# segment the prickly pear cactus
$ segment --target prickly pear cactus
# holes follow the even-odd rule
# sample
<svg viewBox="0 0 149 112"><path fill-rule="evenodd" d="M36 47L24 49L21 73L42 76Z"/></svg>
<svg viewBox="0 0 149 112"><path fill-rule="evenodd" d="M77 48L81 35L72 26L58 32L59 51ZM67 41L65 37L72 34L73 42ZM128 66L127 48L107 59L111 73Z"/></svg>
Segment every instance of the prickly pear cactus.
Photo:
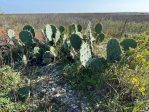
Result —
<svg viewBox="0 0 149 112"><path fill-rule="evenodd" d="M79 50L81 46L82 42L82 41L81 37L77 34L72 34L70 38L70 42L72 47L76 50Z"/></svg>
<svg viewBox="0 0 149 112"><path fill-rule="evenodd" d="M103 32L102 31L102 24L98 23L97 25L96 23L95 30L96 33L95 34L96 40L97 45L98 44L104 40L105 36Z"/></svg>
<svg viewBox="0 0 149 112"><path fill-rule="evenodd" d="M81 32L82 31L82 27L79 23L77 26L78 32Z"/></svg>
<svg viewBox="0 0 149 112"><path fill-rule="evenodd" d="M30 91L30 87L28 86L24 86L26 87L23 87L19 89L18 89L17 93L20 100L23 102L29 97Z"/></svg>
<svg viewBox="0 0 149 112"><path fill-rule="evenodd" d="M65 27L64 26L60 26L59 29L59 30L62 35L65 31Z"/></svg>
<svg viewBox="0 0 149 112"><path fill-rule="evenodd" d="M76 24L73 24L69 26L69 34L73 34L77 32L78 31L77 26Z"/></svg>
<svg viewBox="0 0 149 112"><path fill-rule="evenodd" d="M90 59L92 58L91 51L89 44L88 44L85 42L83 42L81 46L80 53L80 59L81 63L85 68L87 66Z"/></svg>
<svg viewBox="0 0 149 112"><path fill-rule="evenodd" d="M26 46L31 46L35 44L35 42L33 37L31 33L32 32L26 31L21 31L19 35L19 37L22 43Z"/></svg>
<svg viewBox="0 0 149 112"><path fill-rule="evenodd" d="M45 32L47 37L49 41L50 41L54 40L52 38L52 34L53 34L51 25L47 24L46 27Z"/></svg>
<svg viewBox="0 0 149 112"><path fill-rule="evenodd" d="M105 70L107 64L105 59L104 58L94 57L95 58L91 58L88 63L89 63L89 66L87 67L90 67L94 72L98 71L96 72L101 72Z"/></svg>
<svg viewBox="0 0 149 112"><path fill-rule="evenodd" d="M52 25L50 25L52 29L52 34L53 32L52 37L54 38L57 30L56 26Z"/></svg>
<svg viewBox="0 0 149 112"><path fill-rule="evenodd" d="M35 36L35 33L34 28L30 25L25 25L23 28L23 30L28 31L30 31L34 39Z"/></svg>
<svg viewBox="0 0 149 112"><path fill-rule="evenodd" d="M55 46L59 40L61 35L59 30L57 29L54 41L55 42Z"/></svg>
<svg viewBox="0 0 149 112"><path fill-rule="evenodd" d="M92 33L91 28L91 22L89 22L84 36L86 35L87 38L85 38L89 41L90 45L91 51L93 51L94 46L93 46L95 39Z"/></svg>
<svg viewBox="0 0 149 112"><path fill-rule="evenodd" d="M63 41L62 45L61 50L63 53L68 53L70 49L69 50L70 47L70 43L69 42L71 41L67 41L70 39L68 39L66 34L64 34L63 37Z"/></svg>
<svg viewBox="0 0 149 112"><path fill-rule="evenodd" d="M104 33L101 33L97 35L96 38L96 43L99 43L103 41L105 37Z"/></svg>
<svg viewBox="0 0 149 112"><path fill-rule="evenodd" d="M41 30L42 33L45 38L46 36L46 29L45 28Z"/></svg>
<svg viewBox="0 0 149 112"><path fill-rule="evenodd" d="M55 48L52 46L50 46L50 51L53 56L56 57L58 56L58 52L57 52L56 48Z"/></svg>
<svg viewBox="0 0 149 112"><path fill-rule="evenodd" d="M10 40L14 41L15 39L15 34L14 30L10 29L9 29L7 33L8 33L8 36Z"/></svg>
<svg viewBox="0 0 149 112"><path fill-rule="evenodd" d="M98 23L99 24L96 24L95 28L95 32L99 34L100 32L101 34L102 28L102 24Z"/></svg>
<svg viewBox="0 0 149 112"><path fill-rule="evenodd" d="M125 39L119 44L123 47L124 51L128 51L130 47L131 48L136 48L137 46L137 42L133 39Z"/></svg>
<svg viewBox="0 0 149 112"><path fill-rule="evenodd" d="M113 62L120 61L122 52L120 46L120 45L117 39L113 39L109 40L109 41L107 45L107 58L108 62Z"/></svg>

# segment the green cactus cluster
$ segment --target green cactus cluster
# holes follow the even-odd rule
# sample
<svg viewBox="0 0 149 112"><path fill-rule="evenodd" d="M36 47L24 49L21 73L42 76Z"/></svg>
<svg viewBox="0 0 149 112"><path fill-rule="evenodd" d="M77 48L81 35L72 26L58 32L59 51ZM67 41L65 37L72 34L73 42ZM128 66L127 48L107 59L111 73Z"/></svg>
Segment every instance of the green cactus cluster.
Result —
<svg viewBox="0 0 149 112"><path fill-rule="evenodd" d="M97 43L99 43L103 41L105 37L105 35L102 31L102 24L98 23L99 24L96 24L95 28L96 42Z"/></svg>
<svg viewBox="0 0 149 112"><path fill-rule="evenodd" d="M8 31L8 36L11 41L13 41L15 47L16 46L21 50L15 50L15 53L13 53L13 57L18 57L17 53L18 55L19 53L19 57L21 57L24 64L32 63L41 64L48 64L56 60L57 59L61 59L64 57L71 56L72 59L78 60L81 62L82 66L87 67L96 68L94 69L102 68L102 63L109 62L111 63L120 61L122 53L122 50L126 51L130 48L136 48L137 46L137 42L133 39L129 39L129 38L122 40L119 44L119 40L112 38L114 39L109 40L106 51L107 53L107 60L101 57L100 58L95 56L94 52L95 46L99 45L104 39L105 35L102 30L102 24L100 23L96 24L93 33L93 31L91 23L90 21L89 23L86 30L84 30L80 24L72 24L67 27L61 26L57 27L51 24L47 24L43 30L42 31L45 40L41 41L37 41L36 37L35 36L35 32L34 28L30 25L25 25L22 30L19 34L19 40L16 40L14 31L10 29ZM120 48L122 47L123 49Z"/></svg>

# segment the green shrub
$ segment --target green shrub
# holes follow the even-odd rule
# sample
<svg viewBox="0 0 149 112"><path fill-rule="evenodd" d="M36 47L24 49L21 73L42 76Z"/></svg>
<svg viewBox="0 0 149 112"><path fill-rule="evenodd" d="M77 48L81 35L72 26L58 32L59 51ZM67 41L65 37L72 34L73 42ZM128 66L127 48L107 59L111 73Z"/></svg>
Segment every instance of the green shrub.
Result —
<svg viewBox="0 0 149 112"><path fill-rule="evenodd" d="M15 71L10 68L12 67L6 66L2 68L0 68L0 78L1 92L3 93L7 93L11 91L11 90L15 90L18 89L21 82L21 80L20 73L16 72Z"/></svg>
<svg viewBox="0 0 149 112"><path fill-rule="evenodd" d="M14 71L11 67L7 66L0 68L0 112L22 112L29 111L29 105L31 104L27 104L23 102L18 102L14 101L17 99L17 90L20 88L22 80L21 79L20 73Z"/></svg>
<svg viewBox="0 0 149 112"><path fill-rule="evenodd" d="M102 61L97 59L93 59L90 63L94 63L94 64L90 66L85 68L86 67L80 66L80 63L78 62L71 64L66 65L64 69L64 78L67 83L71 84L73 88L79 89L79 90L84 92L89 90L89 89L93 88L95 89L104 87L105 81L108 80L106 75L102 74L104 72L105 68L104 63L101 67L100 64L101 66ZM92 69L92 67L96 67L98 69ZM96 65L94 62L96 61L98 61ZM101 69L102 67L102 71Z"/></svg>

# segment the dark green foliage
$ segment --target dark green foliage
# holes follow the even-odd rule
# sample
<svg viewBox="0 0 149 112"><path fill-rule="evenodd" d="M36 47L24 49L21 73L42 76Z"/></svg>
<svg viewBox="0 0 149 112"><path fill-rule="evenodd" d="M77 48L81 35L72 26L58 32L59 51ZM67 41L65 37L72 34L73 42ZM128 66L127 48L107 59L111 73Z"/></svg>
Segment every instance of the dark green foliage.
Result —
<svg viewBox="0 0 149 112"><path fill-rule="evenodd" d="M45 42L40 42L39 45L40 51L42 54L47 51L49 50L49 48L48 44L44 43Z"/></svg>
<svg viewBox="0 0 149 112"><path fill-rule="evenodd" d="M77 63L70 64L66 66L65 66L64 70L64 74L65 80L66 82L71 84L72 86L73 87L80 90L81 91L86 93L86 92L94 90L95 88L98 89L96 88L100 89L105 86L104 85L105 80L109 80L105 78L107 76L105 76L100 72L98 72L98 70L94 71L94 69L89 68L91 67L84 68L86 67L82 67L81 68L80 63L77 62ZM98 64L96 65L95 63L96 68L98 65Z"/></svg>
<svg viewBox="0 0 149 112"><path fill-rule="evenodd" d="M34 28L30 25L25 25L23 28L23 30L28 31L30 31L34 39L35 36L35 33Z"/></svg>
<svg viewBox="0 0 149 112"><path fill-rule="evenodd" d="M70 38L70 42L72 47L76 50L79 50L81 46L82 42L82 40L79 35L75 34L72 34Z"/></svg>
<svg viewBox="0 0 149 112"><path fill-rule="evenodd" d="M65 27L64 26L60 26L59 29L60 32L63 33L65 32Z"/></svg>
<svg viewBox="0 0 149 112"><path fill-rule="evenodd" d="M67 43L67 40L65 40L62 46L62 49L61 49L63 53L68 53L69 51L69 47Z"/></svg>
<svg viewBox="0 0 149 112"><path fill-rule="evenodd" d="M46 51L43 55L43 64L49 64L53 61L54 57L50 52L51 51Z"/></svg>
<svg viewBox="0 0 149 112"><path fill-rule="evenodd" d="M82 31L82 27L79 23L77 26L78 32L81 32Z"/></svg>
<svg viewBox="0 0 149 112"><path fill-rule="evenodd" d="M41 55L42 54L45 54L43 53L49 50L49 46L45 43L40 43L39 46Z"/></svg>
<svg viewBox="0 0 149 112"><path fill-rule="evenodd" d="M101 33L97 35L96 38L96 43L99 43L103 41L105 37L104 33Z"/></svg>
<svg viewBox="0 0 149 112"><path fill-rule="evenodd" d="M15 62L20 61L22 58L23 50L22 46L15 46L12 50L12 57Z"/></svg>
<svg viewBox="0 0 149 112"><path fill-rule="evenodd" d="M28 31L21 31L19 35L20 40L26 45L24 46L33 46L33 44L35 44L32 34Z"/></svg>
<svg viewBox="0 0 149 112"><path fill-rule="evenodd" d="M105 70L107 63L105 59L103 58L95 57L89 60L89 66L87 67L91 68L94 72L103 72Z"/></svg>
<svg viewBox="0 0 149 112"><path fill-rule="evenodd" d="M124 51L130 50L128 49L130 48L136 48L137 46L137 42L133 39L125 39L119 44L123 47Z"/></svg>
<svg viewBox="0 0 149 112"><path fill-rule="evenodd" d="M102 28L102 24L98 23L99 24L96 24L95 28L95 32L99 34L100 32L101 34Z"/></svg>
<svg viewBox="0 0 149 112"><path fill-rule="evenodd" d="M49 46L47 44L43 43L39 43L39 46L34 47L34 48L30 53L30 59L29 57L30 61L30 65L43 65L46 63L43 63L44 57L44 53L49 50Z"/></svg>
<svg viewBox="0 0 149 112"><path fill-rule="evenodd" d="M122 52L120 46L120 45L117 39L113 39L109 40L109 41L107 45L107 58L108 62L113 62L120 61Z"/></svg>
<svg viewBox="0 0 149 112"><path fill-rule="evenodd" d="M30 90L30 88L31 87L28 86L20 88L17 92L18 94L19 100L24 102L29 96Z"/></svg>

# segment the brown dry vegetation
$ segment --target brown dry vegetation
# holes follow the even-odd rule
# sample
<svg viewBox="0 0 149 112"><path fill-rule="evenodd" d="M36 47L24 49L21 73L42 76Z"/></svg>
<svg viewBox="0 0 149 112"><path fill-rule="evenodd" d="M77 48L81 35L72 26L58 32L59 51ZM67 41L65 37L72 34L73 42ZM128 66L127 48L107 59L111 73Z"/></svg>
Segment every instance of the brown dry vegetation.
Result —
<svg viewBox="0 0 149 112"><path fill-rule="evenodd" d="M91 21L93 27L97 22L101 22L103 25L103 32L108 35L111 36L118 37L119 33L121 33L123 30L124 25L126 21L127 19L127 21L124 32L128 34L132 34L136 33L147 32L149 31L149 14L133 13L97 13L79 14L75 13L77 14L15 14L3 15L5 14L0 15L0 37L5 38L3 37L7 37L7 29L9 29L10 28L15 30L17 38L21 29L22 29L25 24L28 24L33 25L36 31L36 38L40 40L44 39L43 38L43 36L40 30L44 28L45 24L53 24L57 26L57 27L61 25L67 26L70 24L74 23L81 24L85 29L89 21Z"/></svg>

